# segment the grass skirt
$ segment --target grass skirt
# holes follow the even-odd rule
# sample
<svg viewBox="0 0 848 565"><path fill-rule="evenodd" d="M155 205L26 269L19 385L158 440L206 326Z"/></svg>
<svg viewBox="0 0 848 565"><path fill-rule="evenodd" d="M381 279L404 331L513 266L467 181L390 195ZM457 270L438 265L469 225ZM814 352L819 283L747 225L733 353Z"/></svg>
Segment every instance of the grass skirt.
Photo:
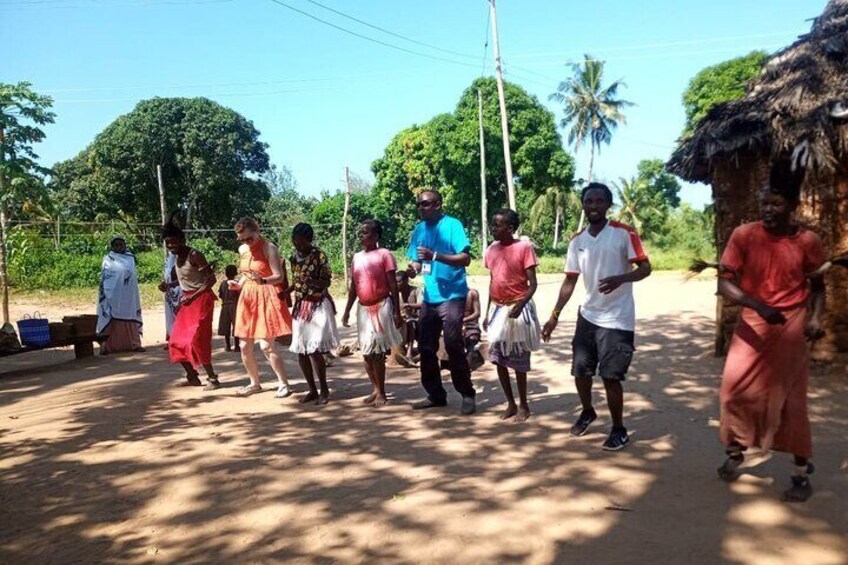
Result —
<svg viewBox="0 0 848 565"><path fill-rule="evenodd" d="M335 309L331 300L326 298L318 302L301 301L295 308L295 315L293 321L292 343L290 347L290 352L302 355L310 355L314 353L327 353L336 350L339 344L338 334L335 316Z"/></svg>
<svg viewBox="0 0 848 565"><path fill-rule="evenodd" d="M358 305L357 316L357 326L360 351L364 355L384 354L390 352L392 348L402 343L402 337L394 322L394 309L391 297L388 297L381 302L371 306Z"/></svg>

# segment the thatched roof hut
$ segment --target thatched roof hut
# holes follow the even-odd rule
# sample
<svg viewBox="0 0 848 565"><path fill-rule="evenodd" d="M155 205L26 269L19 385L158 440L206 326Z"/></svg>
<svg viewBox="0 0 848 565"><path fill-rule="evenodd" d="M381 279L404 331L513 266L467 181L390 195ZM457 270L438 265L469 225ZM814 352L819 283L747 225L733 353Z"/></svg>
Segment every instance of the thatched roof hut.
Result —
<svg viewBox="0 0 848 565"><path fill-rule="evenodd" d="M712 184L715 206L717 247L722 250L733 228L756 217L756 194L768 178L771 162L790 159L795 166L807 170L802 190L801 221L818 232L830 252L848 249L848 0L830 0L821 16L814 20L810 32L771 57L758 77L750 84L744 98L713 107L689 138L683 139L668 164L669 170L687 180ZM828 278L830 342L819 352L848 351L848 277L843 273L831 273ZM719 306L720 319L717 349L723 349L727 328L735 319L735 313Z"/></svg>

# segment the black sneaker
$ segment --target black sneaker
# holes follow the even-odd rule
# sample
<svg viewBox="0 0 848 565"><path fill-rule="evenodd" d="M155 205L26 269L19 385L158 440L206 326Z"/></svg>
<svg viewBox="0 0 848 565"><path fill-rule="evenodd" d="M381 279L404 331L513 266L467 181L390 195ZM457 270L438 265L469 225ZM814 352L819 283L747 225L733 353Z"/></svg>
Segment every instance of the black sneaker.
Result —
<svg viewBox="0 0 848 565"><path fill-rule="evenodd" d="M573 437L580 437L585 434L590 424L598 417L594 410L588 411L584 410L579 417L570 430L570 435Z"/></svg>
<svg viewBox="0 0 848 565"><path fill-rule="evenodd" d="M608 451L617 451L623 449L629 442L629 437L625 428L618 429L613 429L603 445L603 450Z"/></svg>

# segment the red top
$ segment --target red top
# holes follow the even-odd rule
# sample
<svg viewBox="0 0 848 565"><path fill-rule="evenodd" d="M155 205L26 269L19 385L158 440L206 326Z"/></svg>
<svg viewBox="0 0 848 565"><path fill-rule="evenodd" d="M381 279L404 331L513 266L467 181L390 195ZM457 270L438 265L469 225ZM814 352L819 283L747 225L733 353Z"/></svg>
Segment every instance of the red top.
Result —
<svg viewBox="0 0 848 565"><path fill-rule="evenodd" d="M530 242L523 240L516 240L512 244L504 245L497 241L491 244L486 250L484 257L484 264L491 272L490 297L492 301L502 304L509 304L522 299L526 293L529 285L529 281L526 274L526 269L537 266L538 262L533 246Z"/></svg>
<svg viewBox="0 0 848 565"><path fill-rule="evenodd" d="M389 273L394 273L397 269L396 261L393 255L387 250L383 248L378 248L371 251L361 251L355 254L352 262L351 273L358 299L363 306L370 306L380 302L390 295L387 277Z"/></svg>
<svg viewBox="0 0 848 565"><path fill-rule="evenodd" d="M767 232L761 221L741 225L734 230L721 258L721 266L730 271L721 275L726 278L733 278L737 273L741 289L746 294L774 308L786 309L795 307L805 302L809 294L809 287L806 276L820 267L825 262L825 255L821 239L813 232L800 227L796 234L789 236L776 236Z"/></svg>

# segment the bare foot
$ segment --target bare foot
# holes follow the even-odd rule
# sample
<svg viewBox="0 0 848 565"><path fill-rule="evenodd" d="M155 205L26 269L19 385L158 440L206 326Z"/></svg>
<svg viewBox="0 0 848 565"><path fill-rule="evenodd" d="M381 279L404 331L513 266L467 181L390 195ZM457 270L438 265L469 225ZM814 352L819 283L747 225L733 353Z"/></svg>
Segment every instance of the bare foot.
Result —
<svg viewBox="0 0 848 565"><path fill-rule="evenodd" d="M366 404L371 404L374 402L378 395L376 392L372 392L370 395L363 399L363 403Z"/></svg>
<svg viewBox="0 0 848 565"><path fill-rule="evenodd" d="M384 397L386 396L378 395L374 398L372 405L376 407L378 407L385 406L387 403L387 399Z"/></svg>
<svg viewBox="0 0 848 565"><path fill-rule="evenodd" d="M516 415L515 420L517 422L525 422L531 417L531 413L528 407L520 407Z"/></svg>
<svg viewBox="0 0 848 565"><path fill-rule="evenodd" d="M306 394L299 397L297 402L300 404L305 404L317 401L318 393L315 391L311 391Z"/></svg>
<svg viewBox="0 0 848 565"><path fill-rule="evenodd" d="M500 418L501 420L505 420L509 419L513 417L518 413L516 405L508 405L507 409L503 413Z"/></svg>

